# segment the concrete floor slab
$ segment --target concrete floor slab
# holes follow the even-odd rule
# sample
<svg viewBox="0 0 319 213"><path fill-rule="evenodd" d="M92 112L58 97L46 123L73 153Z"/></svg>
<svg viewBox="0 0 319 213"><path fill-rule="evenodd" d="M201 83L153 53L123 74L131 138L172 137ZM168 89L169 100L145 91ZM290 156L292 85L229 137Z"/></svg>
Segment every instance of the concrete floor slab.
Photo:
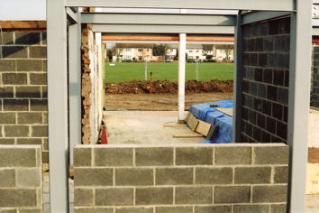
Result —
<svg viewBox="0 0 319 213"><path fill-rule="evenodd" d="M317 110L311 109L309 115L309 139L308 146L310 147L319 148L319 111Z"/></svg>
<svg viewBox="0 0 319 213"><path fill-rule="evenodd" d="M205 139L203 137L189 138L174 138L174 136L194 135L194 132L189 129L186 125L182 124L177 124L177 119L178 111L108 111L104 113L104 120L107 128L108 136L108 140L110 144L157 144L162 143L167 144L184 143L182 144L193 143L199 143Z"/></svg>

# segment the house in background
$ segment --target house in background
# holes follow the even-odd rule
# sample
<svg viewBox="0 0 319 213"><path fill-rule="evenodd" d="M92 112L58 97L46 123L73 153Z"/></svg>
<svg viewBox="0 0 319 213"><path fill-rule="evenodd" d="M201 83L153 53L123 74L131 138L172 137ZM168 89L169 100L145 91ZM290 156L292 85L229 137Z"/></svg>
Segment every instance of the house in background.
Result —
<svg viewBox="0 0 319 213"><path fill-rule="evenodd" d="M177 60L178 56L178 48L176 45L172 44L167 45L165 57L163 56L154 56L153 48L157 45L155 44L151 44L121 43L116 43L112 48L112 62L145 62L143 61L158 62L164 61L171 62ZM186 52L187 60L191 62L196 61L205 62L203 61L212 62L232 62L234 58L234 45L214 45L192 44L188 46Z"/></svg>
<svg viewBox="0 0 319 213"><path fill-rule="evenodd" d="M113 54L112 59L113 62L130 61L149 61L153 55L153 51L152 48L148 47L142 47L138 48L130 47L124 48L126 47L118 47L120 48L115 48L115 54Z"/></svg>

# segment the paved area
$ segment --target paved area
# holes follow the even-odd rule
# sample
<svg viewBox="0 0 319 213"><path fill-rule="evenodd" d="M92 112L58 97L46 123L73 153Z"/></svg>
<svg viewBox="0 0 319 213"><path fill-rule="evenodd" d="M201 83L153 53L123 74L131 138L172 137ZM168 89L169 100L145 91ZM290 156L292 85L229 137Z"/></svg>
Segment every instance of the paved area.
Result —
<svg viewBox="0 0 319 213"><path fill-rule="evenodd" d="M104 113L104 120L106 124L108 133L108 140L110 144L156 144L163 143L168 144L177 143L181 143L185 144L190 143L199 143L205 139L203 137L189 138L185 136L194 135L194 132L192 131L183 124L177 124L177 119L178 111L108 111ZM177 136L178 137L182 136L183 138L173 138Z"/></svg>
<svg viewBox="0 0 319 213"><path fill-rule="evenodd" d="M306 205L306 212L304 213L318 213L319 211L319 195L307 195L305 199Z"/></svg>

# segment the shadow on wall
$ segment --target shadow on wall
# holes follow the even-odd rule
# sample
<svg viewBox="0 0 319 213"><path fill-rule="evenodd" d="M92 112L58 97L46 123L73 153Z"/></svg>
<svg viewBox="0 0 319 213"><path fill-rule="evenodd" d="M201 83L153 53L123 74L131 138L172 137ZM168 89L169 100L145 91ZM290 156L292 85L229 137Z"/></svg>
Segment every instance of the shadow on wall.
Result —
<svg viewBox="0 0 319 213"><path fill-rule="evenodd" d="M26 57L27 57L28 53L28 47L24 46L26 45L33 45L40 44L41 40L46 42L46 33L30 32L20 31L22 32L17 32L15 37L13 37L11 32L9 31L0 31L0 44L6 46L1 46L0 49L0 58ZM46 51L47 50L42 47L33 47L29 52L30 56L35 56L35 54L39 54L39 49L42 49L41 53L42 57L46 57ZM37 49L37 51L33 51L33 49Z"/></svg>

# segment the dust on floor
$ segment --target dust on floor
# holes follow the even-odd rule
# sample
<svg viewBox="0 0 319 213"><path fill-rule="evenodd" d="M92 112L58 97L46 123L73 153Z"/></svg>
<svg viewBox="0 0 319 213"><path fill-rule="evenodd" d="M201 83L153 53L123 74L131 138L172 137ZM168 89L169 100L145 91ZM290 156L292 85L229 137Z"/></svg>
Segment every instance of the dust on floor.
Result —
<svg viewBox="0 0 319 213"><path fill-rule="evenodd" d="M148 110L152 111L156 110L161 111L178 111L178 98L177 94L111 94L106 94L106 110L135 110L148 111ZM233 93L194 93L192 94L186 94L185 100L186 108L187 109L193 104L218 101L221 100L229 100L233 99Z"/></svg>
<svg viewBox="0 0 319 213"><path fill-rule="evenodd" d="M194 137L194 132L183 124L177 124L177 119L178 111L106 111L104 114L104 120L107 128L108 136L108 142L111 144L158 144L156 145L165 144L181 144L199 143L205 139L202 137ZM175 138L177 137L185 137L183 138Z"/></svg>

